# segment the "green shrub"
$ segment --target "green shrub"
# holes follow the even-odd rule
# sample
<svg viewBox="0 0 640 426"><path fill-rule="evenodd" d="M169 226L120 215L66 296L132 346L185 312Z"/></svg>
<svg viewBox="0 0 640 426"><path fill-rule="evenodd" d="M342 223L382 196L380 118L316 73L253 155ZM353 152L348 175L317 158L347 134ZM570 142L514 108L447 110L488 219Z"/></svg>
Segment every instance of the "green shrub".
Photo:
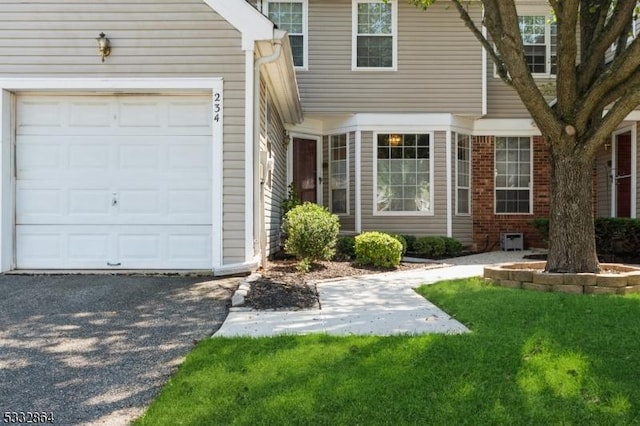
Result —
<svg viewBox="0 0 640 426"><path fill-rule="evenodd" d="M387 234L379 232L366 232L355 237L355 246L356 260L359 264L368 265L372 265L378 267L395 267L399 265L402 255L402 244L396 239Z"/></svg>
<svg viewBox="0 0 640 426"><path fill-rule="evenodd" d="M596 246L598 254L613 255L636 255L640 250L640 220L628 218L597 218L595 221Z"/></svg>
<svg viewBox="0 0 640 426"><path fill-rule="evenodd" d="M336 253L334 257L337 260L350 260L355 258L355 237L348 235L341 235L343 236L338 236L336 246Z"/></svg>
<svg viewBox="0 0 640 426"><path fill-rule="evenodd" d="M415 251L419 254L423 256L432 257L439 257L444 255L446 250L445 242L442 237L436 236L427 236L423 237L417 238L415 245Z"/></svg>
<svg viewBox="0 0 640 426"><path fill-rule="evenodd" d="M532 226L541 234L543 241L547 242L548 241L549 233L549 219L547 218L535 218L531 223Z"/></svg>
<svg viewBox="0 0 640 426"><path fill-rule="evenodd" d="M339 221L337 216L331 213L325 208L313 203L307 202L291 209L286 215L286 219L288 235L285 244L285 251L289 254L295 255L300 261L299 267L303 271L308 271L311 265L318 260L330 260L335 253L335 247L339 229Z"/></svg>
<svg viewBox="0 0 640 426"><path fill-rule="evenodd" d="M449 237L441 237L445 244L445 255L450 257L454 257L459 256L462 252L463 247L461 243L457 239Z"/></svg>
<svg viewBox="0 0 640 426"><path fill-rule="evenodd" d="M282 212L284 218L288 212L297 206L302 204L300 199L297 193L297 190L292 182L288 187L288 197L282 200L281 204Z"/></svg>
<svg viewBox="0 0 640 426"><path fill-rule="evenodd" d="M595 219L594 225L595 229L596 248L598 255L631 255L640 251L640 219L622 218L607 218L601 217ZM549 219L545 218L539 218L532 221L532 226L538 230L546 241L548 241L549 233Z"/></svg>
<svg viewBox="0 0 640 426"><path fill-rule="evenodd" d="M386 234L397 240L401 243L402 247L402 256L406 253L408 245L406 240L403 235L401 235L383 231L382 233Z"/></svg>
<svg viewBox="0 0 640 426"><path fill-rule="evenodd" d="M401 236L405 239L407 246L407 247L406 251L413 252L415 251L415 243L417 238L415 236L411 235L403 235Z"/></svg>

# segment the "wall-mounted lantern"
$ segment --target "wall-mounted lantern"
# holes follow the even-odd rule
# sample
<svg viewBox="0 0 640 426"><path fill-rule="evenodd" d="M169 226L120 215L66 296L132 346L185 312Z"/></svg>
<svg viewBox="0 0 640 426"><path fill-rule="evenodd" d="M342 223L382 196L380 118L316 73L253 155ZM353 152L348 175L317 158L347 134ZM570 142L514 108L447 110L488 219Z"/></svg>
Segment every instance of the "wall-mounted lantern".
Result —
<svg viewBox="0 0 640 426"><path fill-rule="evenodd" d="M111 52L110 40L106 36L103 32L102 32L96 40L97 40L99 52L101 56L103 62L105 61L105 57L109 56Z"/></svg>

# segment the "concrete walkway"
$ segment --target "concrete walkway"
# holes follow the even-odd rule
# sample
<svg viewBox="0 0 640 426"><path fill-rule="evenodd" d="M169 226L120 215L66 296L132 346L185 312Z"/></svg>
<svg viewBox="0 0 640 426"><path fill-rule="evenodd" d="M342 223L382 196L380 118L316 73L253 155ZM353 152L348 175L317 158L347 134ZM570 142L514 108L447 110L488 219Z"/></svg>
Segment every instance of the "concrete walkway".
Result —
<svg viewBox="0 0 640 426"><path fill-rule="evenodd" d="M470 330L414 291L419 285L433 283L444 280L482 275L484 265L523 260L523 256L532 253L528 251L512 252L491 252L446 260L441 268L411 270L318 282L317 287L320 299L321 309L293 311L259 311L233 307L224 323L214 336L251 336L255 337L292 334L325 333L335 335L383 335L439 333L459 334Z"/></svg>

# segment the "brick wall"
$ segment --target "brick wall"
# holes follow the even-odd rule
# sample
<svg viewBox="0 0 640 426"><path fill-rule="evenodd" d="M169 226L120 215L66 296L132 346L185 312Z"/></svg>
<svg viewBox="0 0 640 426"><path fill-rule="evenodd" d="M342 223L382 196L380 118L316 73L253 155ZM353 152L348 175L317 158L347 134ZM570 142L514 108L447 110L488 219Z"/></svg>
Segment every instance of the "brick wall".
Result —
<svg viewBox="0 0 640 426"><path fill-rule="evenodd" d="M538 232L530 224L533 219L539 217L548 217L550 197L550 172L548 152L548 146L542 137L533 137L533 172L534 176L533 185L533 215L498 215L494 214L495 208L494 180L495 174L494 150L495 136L480 136L473 139L472 172L473 185L472 198L473 220L473 249L477 251L487 251L500 249L500 233L505 232L520 232L524 234L524 241L525 247L546 247L545 243Z"/></svg>

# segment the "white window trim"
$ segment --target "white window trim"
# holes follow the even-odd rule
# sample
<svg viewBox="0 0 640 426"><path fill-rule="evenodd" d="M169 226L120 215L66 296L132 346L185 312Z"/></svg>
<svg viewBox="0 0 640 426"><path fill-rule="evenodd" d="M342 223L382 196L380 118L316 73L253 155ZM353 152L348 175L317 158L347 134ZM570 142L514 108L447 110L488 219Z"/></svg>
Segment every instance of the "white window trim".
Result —
<svg viewBox="0 0 640 426"><path fill-rule="evenodd" d="M472 208L471 186L472 184L472 136L469 134L460 133L456 133L455 150L455 174L454 178L456 183L455 184L455 196L456 212L456 216L462 216L467 217L471 216ZM458 144L460 136L466 136L469 141L468 149L469 153L469 165L468 170L469 182L469 186L465 187L459 186L458 179L459 168L458 153L459 146ZM468 189L468 201L469 211L466 213L459 213L459 201L458 190L460 189Z"/></svg>
<svg viewBox="0 0 640 426"><path fill-rule="evenodd" d="M518 13L518 17L523 16L545 16L545 36L546 58L546 73L531 73L533 78L555 78L556 74L551 74L551 27L550 22L554 18L546 13L527 12L525 13ZM493 64L494 73L494 78L500 78L497 71L497 66Z"/></svg>
<svg viewBox="0 0 640 426"><path fill-rule="evenodd" d="M349 166L350 162L350 157L349 153L350 149L350 140L349 133L346 133L346 173L346 211L343 213L339 213L333 212L333 204L332 181L333 177L332 172L333 163L332 154L332 137L340 136L343 134L335 134L329 135L329 150L328 154L329 160L329 170L328 203L330 211L340 217L350 216L350 170Z"/></svg>
<svg viewBox="0 0 640 426"><path fill-rule="evenodd" d="M392 31L391 35L392 39L392 67L357 67L357 48L358 26L358 4L365 3L386 3L382 0L353 0L352 7L352 71L397 71L398 43L398 37L397 33L398 29L398 11L397 0L389 0L386 2L392 6Z"/></svg>
<svg viewBox="0 0 640 426"><path fill-rule="evenodd" d="M494 158L493 163L495 172L494 173L493 194L494 192L494 215L505 216L505 215L524 216L529 216L534 214L533 196L534 192L534 151L534 141L532 136L529 136L530 144L530 173L529 196L529 212L522 213L506 212L497 212L497 190L507 190L510 188L497 187L495 178L497 174L496 161L496 157L497 145L496 141L497 137L527 137L525 136L512 136L497 136L494 140Z"/></svg>
<svg viewBox="0 0 640 426"><path fill-rule="evenodd" d="M410 131L375 131L373 134L372 148L373 152L373 186L372 190L373 196L372 202L373 206L373 216L435 216L434 196L435 192L434 175L434 156L435 132L431 131L426 131L412 130ZM387 133L406 134L425 134L429 135L429 166L430 170L429 175L430 191L430 210L422 212L418 211L412 212L388 211L377 211L377 201L378 196L377 191L378 172L377 165L377 144L378 134L389 134Z"/></svg>
<svg viewBox="0 0 640 426"><path fill-rule="evenodd" d="M308 21L309 23L308 14L308 0L275 0L271 1L264 1L262 5L262 11L264 15L268 17L268 11L269 3L302 3L303 11L303 33L301 34L303 38L303 66L295 66L295 69L299 71L306 71L309 69L308 60L308 54L309 50L308 45ZM298 33L293 35L299 35Z"/></svg>

